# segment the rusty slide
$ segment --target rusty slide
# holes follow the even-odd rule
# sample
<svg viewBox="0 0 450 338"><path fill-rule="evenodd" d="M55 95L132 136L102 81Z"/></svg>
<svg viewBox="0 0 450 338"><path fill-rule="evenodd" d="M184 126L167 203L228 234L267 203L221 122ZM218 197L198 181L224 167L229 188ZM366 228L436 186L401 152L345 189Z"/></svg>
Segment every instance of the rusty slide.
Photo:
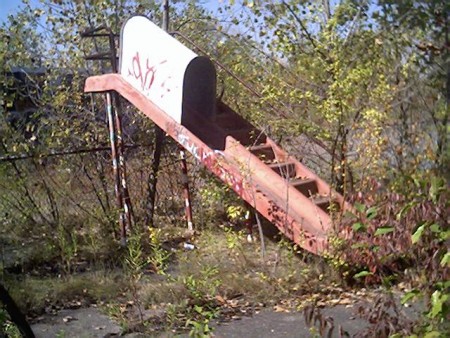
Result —
<svg viewBox="0 0 450 338"><path fill-rule="evenodd" d="M208 58L197 55L143 16L135 16L128 20L122 28L121 39L120 73L89 77L85 84L85 92L101 92L116 91L148 117L213 173L280 230L288 238L303 248L315 254L321 254L327 249L328 235L333 231L332 214L349 208L343 197L331 189L329 185L296 159L289 155L272 140L224 103L216 101L216 76L214 66Z"/></svg>

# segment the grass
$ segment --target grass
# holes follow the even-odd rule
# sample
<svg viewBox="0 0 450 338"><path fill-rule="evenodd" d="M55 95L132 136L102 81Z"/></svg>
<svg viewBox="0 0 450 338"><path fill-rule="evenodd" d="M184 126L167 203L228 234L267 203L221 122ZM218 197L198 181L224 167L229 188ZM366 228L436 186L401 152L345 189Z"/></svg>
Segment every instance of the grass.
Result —
<svg viewBox="0 0 450 338"><path fill-rule="evenodd" d="M187 285L186 278L190 278L196 281L195 290L206 297L214 297L219 296L224 299L240 298L252 303L269 302L274 303L286 297L290 297L296 294L307 292L307 288L316 290L323 273L318 263L316 267L304 263L291 246L272 242L267 243L265 259L261 257L260 249L257 243L247 243L244 235L237 234L233 239L236 243L230 248L230 234L218 229L205 230L196 238L195 244L199 249L191 251L179 251L176 256L176 263L172 265L167 275L160 277L156 282L152 275L144 279L139 294L146 307L152 306L163 303L180 304L193 298L192 292L192 286ZM215 281L217 285L212 295L207 289ZM212 276L208 270L215 270Z"/></svg>
<svg viewBox="0 0 450 338"><path fill-rule="evenodd" d="M4 279L17 303L28 315L39 315L54 308L88 306L92 303L102 304L105 312L119 322L126 332L133 322L159 321L158 327L179 328L187 327L198 332L208 329L210 320L219 316L221 306L226 306L227 302L238 300L240 304L275 303L285 298L317 289L324 274L323 261L317 258L307 263L290 243L266 240L266 252L263 259L258 239L253 243L247 243L245 234L232 226L220 226L217 206L224 203L223 199L228 197L219 189L216 197L207 196L200 212L196 213L203 221L192 241L196 246L196 250L183 250L185 228L176 226L172 221L164 221L165 214L157 215L158 224L165 224L151 234L143 230L138 240L127 250L122 250L114 240L108 221L100 222L95 217L103 219L102 212L94 208L89 209L89 217L77 216L73 200L68 208L62 201L60 207L62 214L57 225L30 226L23 219L23 226L13 219L0 233L0 238L8 238L6 248L16 250L16 269L4 268ZM152 319L145 315L146 311L157 308L163 315ZM85 197L79 200L89 201L79 207L95 206L92 193L89 198ZM135 228L146 229L138 223ZM209 204L216 200L216 205Z"/></svg>
<svg viewBox="0 0 450 338"><path fill-rule="evenodd" d="M16 278L9 278L5 281L10 290L13 297L25 313L32 315L38 315L43 313L49 308L77 307L86 306L92 303L107 302L115 298L125 287L124 281L118 272L104 271L96 271L77 275L72 275L65 277L49 277L27 276L22 279Z"/></svg>
<svg viewBox="0 0 450 338"><path fill-rule="evenodd" d="M232 301L238 304L274 304L282 299L306 292L308 288L316 289L322 271L319 265L306 264L291 245L284 242L267 241L265 258L261 256L259 242L247 243L245 234L231 228L227 230L210 226L197 233L191 241L196 245L196 250L184 250L180 240L185 232L184 228L169 227L160 229L157 250L172 251L166 270L156 273L151 268L152 256L156 252L154 246L145 245L139 246L138 250L142 250L142 266L131 274L127 271L126 252L107 254L106 249L111 250L115 246L102 243L96 250L96 255L92 255L92 245L84 245L82 239L72 263L74 267L84 265L83 269L74 268L70 271L56 268L52 273L46 273L42 267L61 264L56 260L48 262L48 254L39 257L27 255L21 257L23 272L19 275L5 271L5 280L18 304L28 315L35 316L64 307L84 307L93 303L102 304L103 311L117 321L124 330L145 330L149 323L157 322L160 329L187 329L199 332L210 329L209 321L220 316L221 308ZM159 316L146 315L150 309L158 309ZM144 245L148 237L145 233L142 238ZM132 323L141 322L138 329Z"/></svg>

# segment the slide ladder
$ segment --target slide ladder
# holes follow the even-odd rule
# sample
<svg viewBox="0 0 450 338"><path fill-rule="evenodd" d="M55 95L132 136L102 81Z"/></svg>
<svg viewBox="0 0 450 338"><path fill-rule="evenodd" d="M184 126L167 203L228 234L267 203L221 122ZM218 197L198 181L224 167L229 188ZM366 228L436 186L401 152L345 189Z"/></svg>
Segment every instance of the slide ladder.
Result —
<svg viewBox="0 0 450 338"><path fill-rule="evenodd" d="M216 101L216 77L214 64L207 58L196 54L144 17L136 16L129 19L122 28L121 39L120 73L89 77L85 84L85 92L99 92L116 91L136 107L190 153L210 171L237 193L246 202L272 223L288 238L303 248L316 254L322 254L328 247L328 237L333 230L332 214L351 209L341 195L331 189L329 185L296 159L288 154L270 138L224 103ZM144 42L141 33L146 32Z"/></svg>

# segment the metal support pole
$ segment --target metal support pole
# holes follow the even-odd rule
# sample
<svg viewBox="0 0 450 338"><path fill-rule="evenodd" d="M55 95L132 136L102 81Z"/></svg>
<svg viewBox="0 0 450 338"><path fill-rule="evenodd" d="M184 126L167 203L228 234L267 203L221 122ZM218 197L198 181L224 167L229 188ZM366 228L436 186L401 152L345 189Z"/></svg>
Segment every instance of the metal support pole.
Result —
<svg viewBox="0 0 450 338"><path fill-rule="evenodd" d="M127 183L127 174L125 157L124 152L123 131L121 117L121 113L122 111L119 96L114 92L112 97L114 106L113 112L117 141L117 150L119 161L119 172L121 185L124 210L126 219L126 223L129 229L132 229L133 219L133 211ZM114 74L118 72L117 59L117 50L116 48L115 37L112 31L110 29L109 36L109 40L111 55L111 63Z"/></svg>
<svg viewBox="0 0 450 338"><path fill-rule="evenodd" d="M162 27L167 33L169 30L169 19L170 7L169 0L164 0L163 3L163 20Z"/></svg>
<svg viewBox="0 0 450 338"><path fill-rule="evenodd" d="M121 188L121 193L125 219L127 228L132 230L133 218L133 211L130 197L127 182L127 177L126 164L124 152L124 147L121 118L120 113L120 105L119 98L115 92L112 98L114 103L115 103L113 107L113 114L116 132L117 152L119 172Z"/></svg>
<svg viewBox="0 0 450 338"><path fill-rule="evenodd" d="M245 220L245 224L247 235L246 237L248 242L251 243L254 241L253 234L253 226L255 223L255 213L253 209L250 204L246 203L245 204L245 217L244 215Z"/></svg>
<svg viewBox="0 0 450 338"><path fill-rule="evenodd" d="M183 148L180 147L180 157L181 161L182 177L183 191L185 202L185 210L187 225L189 231L193 231L194 225L193 226L192 210L190 196L188 179L188 175L186 158L186 154ZM169 30L169 17L170 9L169 0L164 0L163 5L163 28L167 33Z"/></svg>
<svg viewBox="0 0 450 338"><path fill-rule="evenodd" d="M164 139L165 136L163 130L156 126L155 127L155 142L153 154L153 160L151 170L148 180L148 191L147 204L148 212L146 222L149 226L155 227L154 220L154 214L156 199L156 191L161 155Z"/></svg>
<svg viewBox="0 0 450 338"><path fill-rule="evenodd" d="M190 200L190 196L188 176L187 163L186 158L186 154L183 148L180 147L180 160L182 172L182 176L183 192L185 203L185 210L186 220L188 228L189 231L193 231L194 228L192 216L192 209Z"/></svg>
<svg viewBox="0 0 450 338"><path fill-rule="evenodd" d="M106 96L106 106L108 122L110 142L111 146L111 153L113 169L114 181L114 185L116 200L117 207L119 211L119 217L120 235L121 245L126 247L126 224L125 220L123 204L123 200L121 190L120 175L118 165L118 157L117 150L116 135L114 125L114 120L111 93L107 91Z"/></svg>
<svg viewBox="0 0 450 338"><path fill-rule="evenodd" d="M147 224L148 224L154 227L154 219L155 201L157 182L157 178L159 169L162 150L164 143L165 135L163 130L156 125L154 126L155 136L155 142L153 154L153 160L152 165L151 172L148 179L148 196L147 200L148 204L148 209ZM170 12L169 0L163 0L163 19L162 28L167 32L169 29L169 10Z"/></svg>
<svg viewBox="0 0 450 338"><path fill-rule="evenodd" d="M121 244L126 246L126 230L132 228L133 216L132 206L127 184L127 175L124 149L123 134L121 118L121 107L119 97L116 92L106 92L106 98L107 114L112 156L114 177L115 179L115 193L117 202L117 206L119 210L119 222L121 230ZM94 39L95 44L95 37L107 37L109 41L110 52L99 53L97 47L97 54L86 57L86 59L95 60L109 59L111 63L111 68L114 73L118 73L117 58L117 52L115 36L111 28L104 26L91 29L82 33L82 37L90 37ZM100 31L106 31L104 34Z"/></svg>

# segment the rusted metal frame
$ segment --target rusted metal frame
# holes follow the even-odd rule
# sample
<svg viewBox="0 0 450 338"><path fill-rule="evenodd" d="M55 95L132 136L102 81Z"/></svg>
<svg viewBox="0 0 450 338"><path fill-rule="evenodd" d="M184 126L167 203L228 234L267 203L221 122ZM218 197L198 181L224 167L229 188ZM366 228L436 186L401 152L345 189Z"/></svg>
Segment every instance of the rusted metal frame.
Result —
<svg viewBox="0 0 450 338"><path fill-rule="evenodd" d="M170 1L168 0L163 0L163 18L162 27L164 31L168 32L169 30L169 23L170 5Z"/></svg>
<svg viewBox="0 0 450 338"><path fill-rule="evenodd" d="M176 35L180 37L186 41L194 47L204 55L209 57L213 63L225 71L229 75L234 79L244 86L248 91L260 99L263 99L263 95L257 91L224 65L217 60L213 57L206 51L189 38L180 32L174 31L169 33L172 35ZM331 154L331 150L321 141L313 137L306 135L310 140L322 148L326 151ZM267 102L265 104L277 114L284 118L288 118L288 115L284 112L279 110L273 105Z"/></svg>
<svg viewBox="0 0 450 338"><path fill-rule="evenodd" d="M116 134L117 155L119 176L122 201L124 212L126 227L131 230L133 226L133 212L131 200L129 193L127 181L127 174L125 157L124 152L124 147L122 127L120 112L120 103L119 98L115 92L113 92L112 99L114 103L113 108L113 115L114 127Z"/></svg>
<svg viewBox="0 0 450 338"><path fill-rule="evenodd" d="M156 124L154 128L155 134L155 141L153 155L152 167L152 171L149 177L149 202L150 224L155 227L154 220L154 215L156 200L156 193L160 163L165 140L165 134L163 130ZM169 25L169 13L170 9L169 0L163 0L163 18L162 27L167 33Z"/></svg>
<svg viewBox="0 0 450 338"><path fill-rule="evenodd" d="M183 192L185 204L185 211L187 226L189 231L193 231L194 227L192 213L192 208L190 195L189 184L188 172L186 154L183 148L179 145L180 157L180 162L182 174L182 178Z"/></svg>
<svg viewBox="0 0 450 338"><path fill-rule="evenodd" d="M127 183L127 174L125 156L124 152L123 131L121 117L122 108L121 107L120 99L116 92L113 92L112 98L114 104L113 109L114 127L116 132L117 154L119 162L118 164L119 168L119 173L120 183L122 191L121 195L123 199L124 215L125 215L126 225L131 230L133 226L133 210L130 196ZM114 73L118 73L117 59L116 55L117 53L115 41L115 36L109 28L109 40L111 55L111 65Z"/></svg>
<svg viewBox="0 0 450 338"><path fill-rule="evenodd" d="M247 235L247 241L249 242L253 242L253 224L254 226L256 220L254 208L247 202L245 202L244 210L245 212L244 216L245 224Z"/></svg>
<svg viewBox="0 0 450 338"><path fill-rule="evenodd" d="M324 194L329 193L332 197L337 199L340 205L342 210L351 210L351 207L344 199L340 194L332 190L328 184L327 184L321 179L307 168L300 163L294 159L296 163L296 167L299 168L303 172L308 172L309 177L314 177L317 182L320 192ZM262 94L256 91L243 80L218 61L210 56L207 52L186 36L179 32L171 32L172 35L177 35L184 39L198 50L205 55L209 56L213 63L220 67L228 74L241 84L248 90L253 94L259 98L263 98ZM286 155L277 144L268 138L267 143L271 145L277 153L283 153ZM312 141L327 151L330 152L323 142L314 138L309 137ZM272 104L266 104L274 111L284 117L288 117L284 112L278 111ZM287 157L292 158L291 155Z"/></svg>
<svg viewBox="0 0 450 338"><path fill-rule="evenodd" d="M132 227L132 207L127 185L126 174L126 168L124 156L123 136L120 112L121 108L119 99L116 93L108 91L106 94L106 101L109 133L111 148L111 153L113 165L113 170L115 181L115 187L116 203L119 210L119 223L121 231L121 244L126 246L126 231ZM86 57L87 60L110 60L111 66L114 73L118 72L117 63L117 54L115 42L115 35L108 26L103 25L96 28L89 29L80 34L83 37L108 37L110 50L109 52L100 52ZM102 31L107 31L104 33L98 33Z"/></svg>
<svg viewBox="0 0 450 338"><path fill-rule="evenodd" d="M152 160L151 172L149 175L147 183L148 185L147 207L148 211L146 222L149 226L155 227L154 218L156 199L156 193L158 178L158 174L160 165L161 157L165 139L164 131L156 124L154 127L154 144ZM169 4L168 0L164 0L163 7L163 19L162 28L166 31L168 30L169 20Z"/></svg>
<svg viewBox="0 0 450 338"><path fill-rule="evenodd" d="M111 91L107 91L105 95L106 95L106 106L108 122L109 134L111 150L111 154L113 170L114 180L114 188L116 199L116 204L119 212L119 216L120 238L122 246L126 246L127 239L126 234L127 230L124 212L124 208L122 192L120 181L120 176L118 162L117 146L115 129L114 124L113 108L112 104Z"/></svg>
<svg viewBox="0 0 450 338"><path fill-rule="evenodd" d="M156 188L158 180L158 171L159 171L161 155L163 150L165 139L165 133L156 123L155 128L155 142L153 156L152 171L149 177L148 184L149 193L148 198L148 208L149 210L148 223L154 226L154 214L156 199ZM183 191L185 202L185 211L188 230L193 230L192 212L188 181L186 155L183 149L180 149L181 168L183 180ZM163 5L163 19L162 28L167 32L169 29L169 17L170 7L169 0L164 0Z"/></svg>
<svg viewBox="0 0 450 338"><path fill-rule="evenodd" d="M119 35L114 34L110 28L104 25L103 25L96 28L94 28L86 30L80 34L82 38L86 38L107 37L110 39L115 37ZM86 60L112 60L112 59L116 54L112 54L112 50L108 51L110 52L97 52L97 54L93 54L85 57ZM112 63L112 66L114 70L114 65L117 64L117 57ZM104 33L95 33L101 31L103 31L101 30L107 31Z"/></svg>
<svg viewBox="0 0 450 338"><path fill-rule="evenodd" d="M88 56L85 57L86 60L111 60L111 57L110 52L101 52L103 53L92 54Z"/></svg>
<svg viewBox="0 0 450 338"><path fill-rule="evenodd" d="M253 183L270 192L271 196L279 202L278 206L287 209L285 205L286 195L290 196L291 201L296 201L289 206L289 213L296 219L303 219L304 221L302 228L311 233L327 233L331 228L330 220L329 216L326 212L312 204L309 198L301 193L291 185L286 183L285 179L271 169L257 157L250 152L235 139L227 137L227 154L230 160L235 161L249 176Z"/></svg>
<svg viewBox="0 0 450 338"><path fill-rule="evenodd" d="M213 63L220 67L222 69L230 76L237 81L242 85L250 92L257 97L261 99L263 98L262 94L261 94L254 89L238 76L219 61L211 57L208 52L207 52L193 41L183 34L179 32L175 31L170 33L170 34L179 36L185 40L193 46L199 51L205 55L209 56ZM255 217L255 215L251 208L247 208L245 217L246 215L245 223L247 231L247 238L249 241L253 239L252 226L252 222ZM270 108L285 117L285 113L279 112L272 104L268 104ZM247 205L250 207L252 205Z"/></svg>
<svg viewBox="0 0 450 338"><path fill-rule="evenodd" d="M215 175L232 189L243 199L262 214L266 218L274 224L287 237L305 249L316 254L324 251L327 246L327 240L325 235L316 231L307 231L304 224L299 224L297 220L302 218L298 216L294 218L291 214L287 214L283 207L283 200L275 195L274 196L272 191L256 183L254 178L249 178L249 173L246 169L243 176L241 168L242 163L234 162L233 157L234 152L232 148L239 144L236 140L229 136L227 138L227 145L222 155L211 149L195 136L182 126L177 126L173 131L169 129L167 132L199 161L204 165ZM306 197L305 206L309 202ZM238 160L243 158L238 156ZM319 213L324 211L318 210Z"/></svg>
<svg viewBox="0 0 450 338"><path fill-rule="evenodd" d="M147 183L148 187L147 206L148 211L147 212L146 223L150 226L155 227L154 220L154 216L156 200L156 190L158 179L158 173L160 165L161 156L165 138L164 131L155 124L155 135L153 147L153 153L151 171L148 178Z"/></svg>
<svg viewBox="0 0 450 338"><path fill-rule="evenodd" d="M187 227L189 231L193 231L194 227L193 222L192 211L191 198L189 190L188 171L186 159L186 155L183 148L180 146L180 155L182 176L183 192L185 203L185 213L186 217ZM163 19L162 28L167 32L169 32L170 6L170 0L163 0Z"/></svg>
<svg viewBox="0 0 450 338"><path fill-rule="evenodd" d="M120 36L119 34L109 33L110 32L106 33L92 34L91 34L86 37L109 37L111 34L115 37L119 37Z"/></svg>
<svg viewBox="0 0 450 338"><path fill-rule="evenodd" d="M304 223L301 214L297 215L292 209L287 215L283 208L282 196L273 191L277 189L268 188L266 176L274 176L270 181L281 180L279 176L266 167L265 178L255 177L244 179L240 166L243 158L254 156L235 140L231 137L227 137L227 144L224 152L218 152L211 149L187 129L168 116L144 96L133 88L119 75L108 75L90 78L86 81L85 91L104 91L113 89L117 91L151 119L213 173L228 185L242 198L257 209L263 216L276 225L282 233L305 249L317 254L327 249L327 238L325 232L317 228L308 229L308 224ZM298 196L304 206L311 202L306 196ZM316 211L326 219L327 215L321 210ZM251 168L244 173L252 172ZM233 158L237 159L234 163Z"/></svg>

